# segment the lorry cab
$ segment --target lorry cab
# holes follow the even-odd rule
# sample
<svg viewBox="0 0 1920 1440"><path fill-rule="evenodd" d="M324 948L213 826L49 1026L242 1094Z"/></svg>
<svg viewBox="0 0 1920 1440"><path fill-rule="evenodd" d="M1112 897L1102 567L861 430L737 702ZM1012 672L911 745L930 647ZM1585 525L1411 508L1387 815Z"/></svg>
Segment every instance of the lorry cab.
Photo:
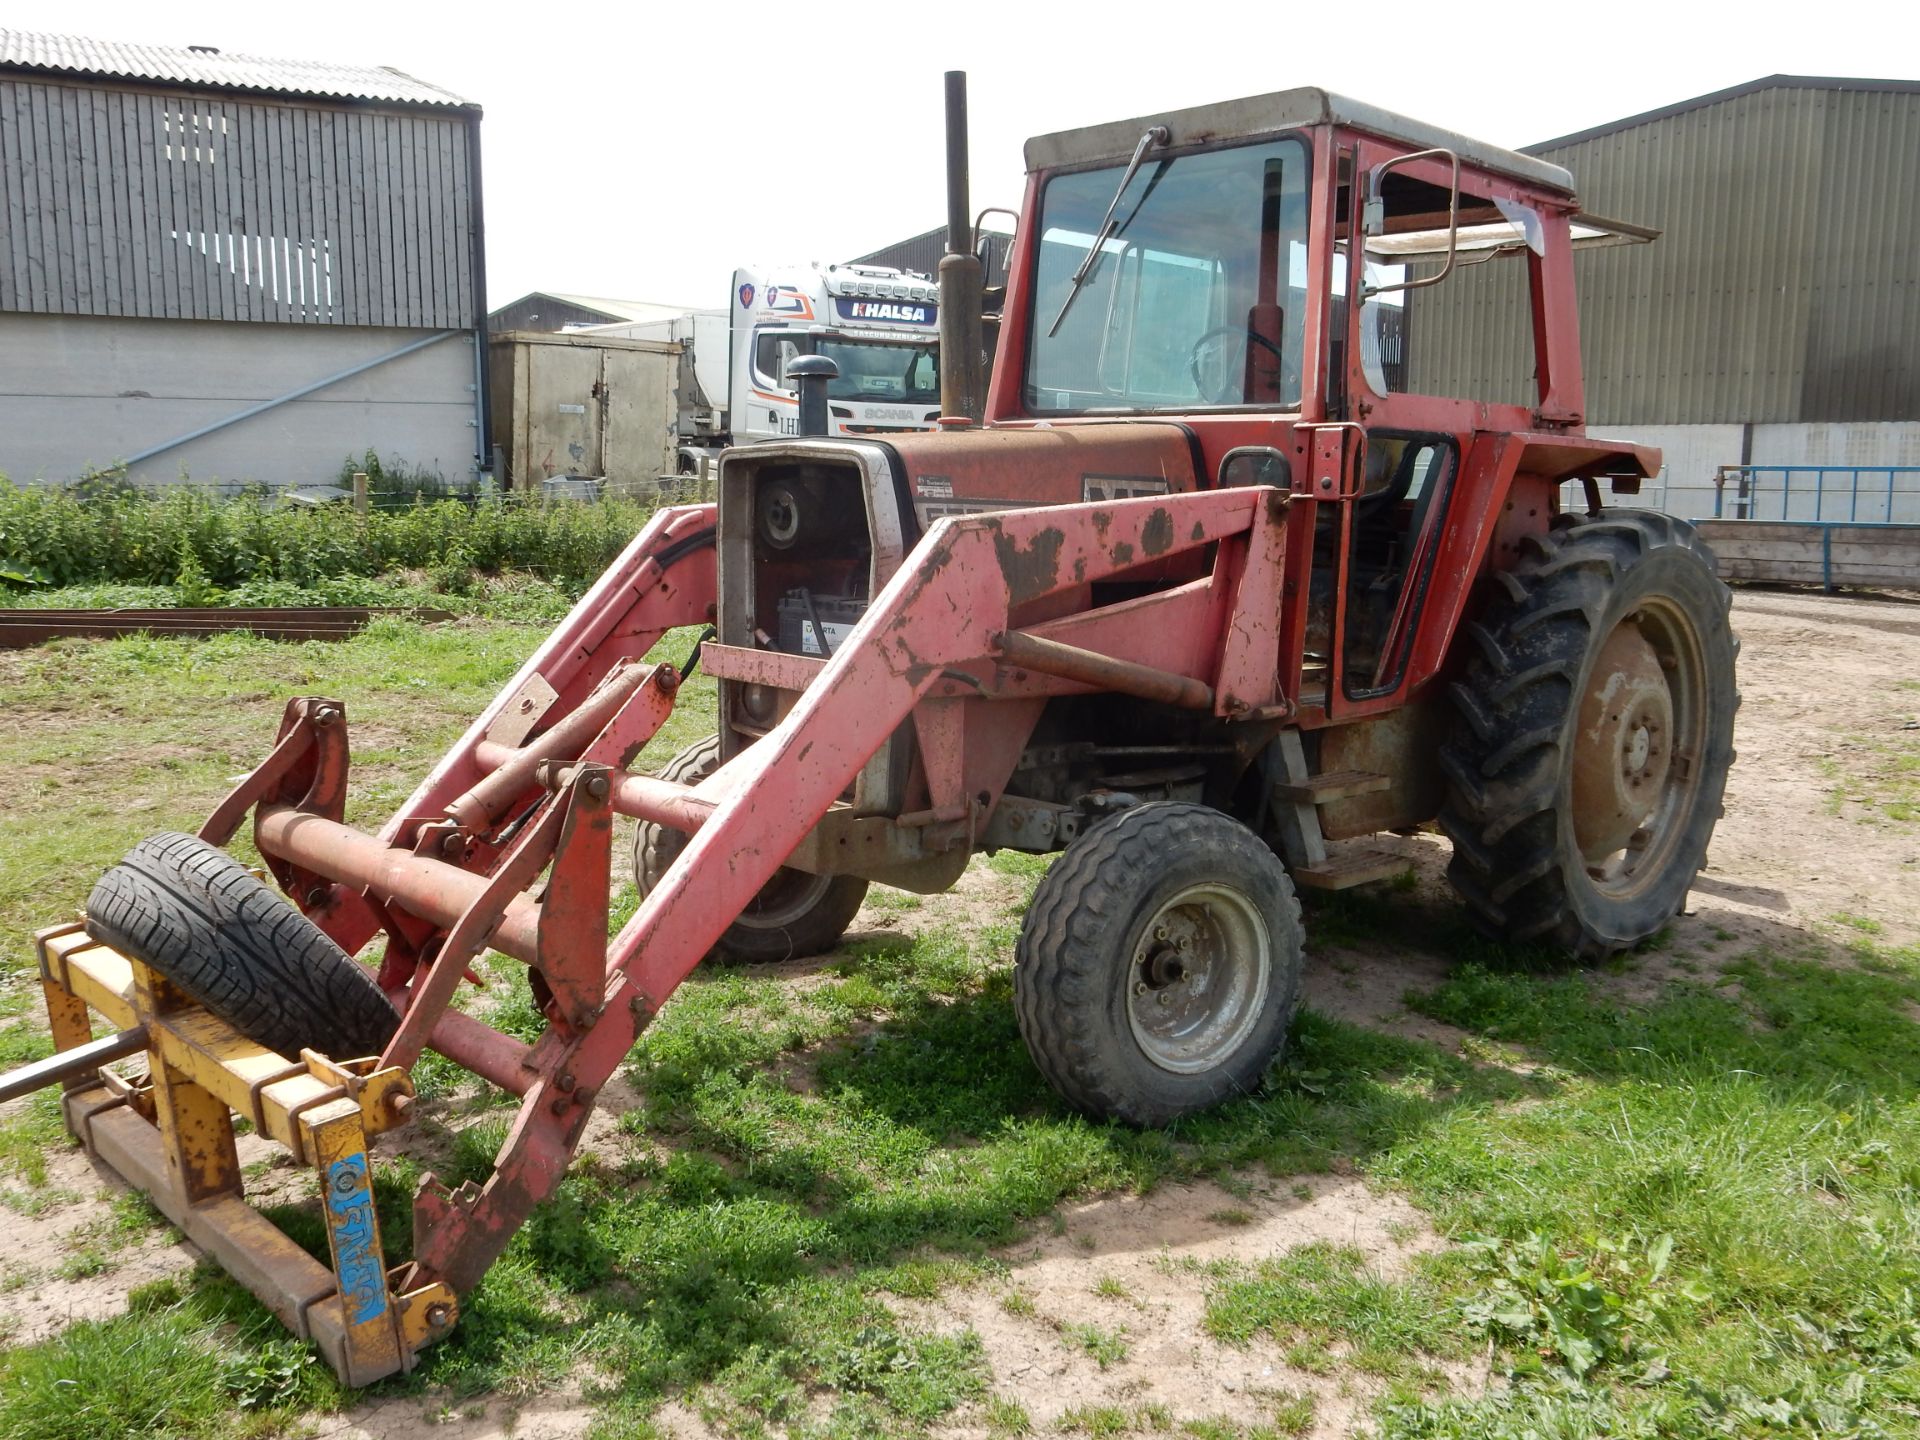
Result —
<svg viewBox="0 0 1920 1440"><path fill-rule="evenodd" d="M744 444L799 435L797 392L787 377L787 366L802 355L821 355L834 361L839 373L828 387L830 436L884 435L930 429L939 415L938 294L932 279L888 267L850 264L733 272L730 408L734 443Z"/></svg>

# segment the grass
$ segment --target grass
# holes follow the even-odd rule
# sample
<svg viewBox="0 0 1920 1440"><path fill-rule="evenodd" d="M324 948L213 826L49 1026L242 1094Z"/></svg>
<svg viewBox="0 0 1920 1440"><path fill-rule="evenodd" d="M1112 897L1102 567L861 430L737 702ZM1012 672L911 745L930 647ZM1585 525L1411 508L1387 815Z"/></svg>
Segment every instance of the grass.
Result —
<svg viewBox="0 0 1920 1440"><path fill-rule="evenodd" d="M1864 823L1920 823L1920 731L1902 731L1890 738L1856 735L1840 741L1838 755L1820 760L1821 774L1831 782L1826 805L1830 814L1847 815Z"/></svg>
<svg viewBox="0 0 1920 1440"><path fill-rule="evenodd" d="M1118 1324L1051 1323L993 1254L1081 1197L1204 1176L1294 1184L1303 1173L1359 1171L1422 1208L1450 1245L1395 1274L1338 1245L1305 1246L1253 1263L1192 1269L1214 1340L1282 1356L1325 1394L1364 1384L1382 1395L1370 1420L1384 1440L1466 1437L1901 1435L1920 1423L1920 952L1890 944L1867 916L1835 917L1843 945L1721 952L1645 1006L1623 1003L1607 974L1569 973L1473 939L1445 903L1404 892L1315 906L1315 946L1410 944L1454 962L1449 980L1408 995L1408 1005L1469 1035L1471 1057L1305 1012L1261 1093L1153 1135L1089 1123L1058 1104L1028 1061L1010 1006L1014 915L862 941L792 984L740 971L702 971L665 1008L626 1066L642 1098L520 1232L417 1374L378 1390L449 1408L581 1380L606 1435L646 1435L661 1401L673 1397L736 1434L915 1435L943 1426L1022 1436L1053 1425L1000 1394L978 1336L905 1318L957 1288L984 1284L1008 1316L1053 1328L1081 1366L1126 1365L1131 1337ZM9 976L0 1046L34 1054L25 932L78 903L93 875L143 832L198 821L231 777L263 752L284 695L314 687L347 697L356 733L354 818L375 821L539 637L531 625L472 619L440 628L388 622L338 647L238 640L84 642L0 659L16 724L0 732L0 919ZM343 1403L326 1372L230 1281L207 1269L142 1294L129 1314L0 1351L0 1437L268 1436ZM435 1170L450 1183L481 1176L508 1117L448 1069L420 1072ZM1271 1393L1257 1422L1161 1412L1136 1400L1074 1411L1067 1433L1269 1437L1312 1427L1311 1394ZM64 1143L44 1098L0 1125L0 1198L22 1215L56 1201L45 1158ZM390 1241L403 1248L412 1162L384 1160L377 1191ZM695 690L642 764L654 765L704 727L711 695ZM106 1258L154 1222L130 1203L81 1243ZM477 1005L531 1023L517 968L502 965ZM1452 1391L1446 1377L1487 1354L1504 1382L1481 1394ZM325 1243L309 1203L276 1215L309 1247ZM993 869L1030 885L1045 864L1003 853ZM122 756L112 790L74 757ZM1083 1285L1109 1301L1128 1297L1090 1265Z"/></svg>

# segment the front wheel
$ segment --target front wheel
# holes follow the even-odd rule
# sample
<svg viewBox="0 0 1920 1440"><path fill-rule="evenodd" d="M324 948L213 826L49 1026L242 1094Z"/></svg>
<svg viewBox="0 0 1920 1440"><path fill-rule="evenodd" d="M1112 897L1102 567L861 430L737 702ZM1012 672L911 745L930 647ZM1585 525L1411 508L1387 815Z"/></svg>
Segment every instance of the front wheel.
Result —
<svg viewBox="0 0 1920 1440"><path fill-rule="evenodd" d="M1161 1126L1255 1087L1284 1044L1298 994L1305 942L1291 881L1274 855L1247 827L1216 811L1190 803L1156 802L1139 805L1081 835L1044 877L1029 909L1016 950L1015 997L1020 1029L1037 1066L1063 1098L1087 1113L1143 1126Z"/></svg>
<svg viewBox="0 0 1920 1440"><path fill-rule="evenodd" d="M760 890L720 939L715 950L724 958L745 963L778 963L812 956L832 949L853 921L868 891L868 881L852 876L819 876L784 866ZM645 821L636 828L634 853L635 884L643 897L653 888L685 847L689 837L681 831ZM720 760L718 736L710 736L680 752L660 772L660 778L693 785L717 770Z"/></svg>

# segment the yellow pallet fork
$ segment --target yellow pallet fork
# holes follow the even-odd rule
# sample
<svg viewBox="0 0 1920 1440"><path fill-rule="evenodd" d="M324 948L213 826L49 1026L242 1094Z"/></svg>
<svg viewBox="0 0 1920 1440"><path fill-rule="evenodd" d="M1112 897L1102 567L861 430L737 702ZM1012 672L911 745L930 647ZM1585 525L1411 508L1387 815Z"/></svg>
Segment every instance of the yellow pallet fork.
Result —
<svg viewBox="0 0 1920 1440"><path fill-rule="evenodd" d="M145 1195L191 1240L259 1298L296 1336L312 1341L345 1384L361 1385L414 1368L420 1349L451 1331L458 1315L458 1296L444 1281L410 1285L411 1265L387 1269L372 1192L368 1147L374 1137L405 1122L414 1104L413 1084L404 1068L377 1069L374 1060L337 1062L309 1050L296 1061L260 1046L195 1004L149 967L94 940L79 923L37 933L40 969L56 1053L9 1078L5 1098L53 1083L63 1083L62 1109L67 1126L88 1151ZM236 1115L318 1174L332 1266L318 1262L246 1201L236 1146ZM145 1051L147 1075L130 1081L103 1065ZM118 1032L95 1041L94 1015Z"/></svg>

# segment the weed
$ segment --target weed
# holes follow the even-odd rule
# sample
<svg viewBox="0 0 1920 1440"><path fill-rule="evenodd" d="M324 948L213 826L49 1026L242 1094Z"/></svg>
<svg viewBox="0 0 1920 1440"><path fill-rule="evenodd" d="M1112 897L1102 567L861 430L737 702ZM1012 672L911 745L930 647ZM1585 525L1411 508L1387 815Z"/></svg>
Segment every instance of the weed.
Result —
<svg viewBox="0 0 1920 1440"><path fill-rule="evenodd" d="M1024 1407L1010 1398L994 1395L985 1400L984 1418L991 1440L1005 1440L1031 1434L1032 1422Z"/></svg>
<svg viewBox="0 0 1920 1440"><path fill-rule="evenodd" d="M1074 1407L1062 1413L1056 1422L1056 1427L1060 1432L1082 1434L1099 1437L1128 1434L1133 1428L1132 1417L1120 1406Z"/></svg>
<svg viewBox="0 0 1920 1440"><path fill-rule="evenodd" d="M1127 1286L1116 1277L1109 1275L1101 1275L1092 1287L1092 1293L1098 1297L1117 1300L1131 1300L1132 1296Z"/></svg>
<svg viewBox="0 0 1920 1440"><path fill-rule="evenodd" d="M1228 1207L1209 1212L1206 1218L1213 1223L1234 1228L1250 1226L1255 1218L1251 1212L1237 1207Z"/></svg>
<svg viewBox="0 0 1920 1440"><path fill-rule="evenodd" d="M1236 1274L1209 1294L1204 1324L1209 1333L1232 1344L1244 1344L1263 1331L1285 1343L1342 1341L1352 1349L1361 1368L1387 1373L1399 1371L1402 1359L1423 1353L1446 1353L1459 1347L1430 1323L1438 1297L1422 1282L1390 1282L1373 1275L1358 1250L1313 1242Z"/></svg>
<svg viewBox="0 0 1920 1440"><path fill-rule="evenodd" d="M1111 1330L1088 1323L1065 1323L1060 1326L1060 1333L1064 1341L1092 1357L1101 1370L1125 1361L1129 1352L1125 1329Z"/></svg>
<svg viewBox="0 0 1920 1440"><path fill-rule="evenodd" d="M1037 1308L1033 1300L1025 1292L1015 1289L1003 1296L1000 1303L1004 1312L1017 1318L1031 1319L1037 1316Z"/></svg>
<svg viewBox="0 0 1920 1440"><path fill-rule="evenodd" d="M1282 1390L1277 1397L1272 1416L1272 1429L1280 1435L1295 1436L1307 1435L1312 1429L1316 1413L1316 1401L1311 1393Z"/></svg>
<svg viewBox="0 0 1920 1440"><path fill-rule="evenodd" d="M1536 1233L1515 1241L1477 1241L1467 1246L1470 1268L1488 1284L1461 1307L1467 1322L1478 1333L1490 1333L1556 1360L1579 1377L1603 1363L1624 1363L1635 1358L1636 1344L1664 1324L1668 1307L1678 1301L1698 1303L1708 1298L1703 1290L1666 1284L1674 1239L1664 1234L1644 1247L1600 1242L1585 1256L1565 1256Z"/></svg>

